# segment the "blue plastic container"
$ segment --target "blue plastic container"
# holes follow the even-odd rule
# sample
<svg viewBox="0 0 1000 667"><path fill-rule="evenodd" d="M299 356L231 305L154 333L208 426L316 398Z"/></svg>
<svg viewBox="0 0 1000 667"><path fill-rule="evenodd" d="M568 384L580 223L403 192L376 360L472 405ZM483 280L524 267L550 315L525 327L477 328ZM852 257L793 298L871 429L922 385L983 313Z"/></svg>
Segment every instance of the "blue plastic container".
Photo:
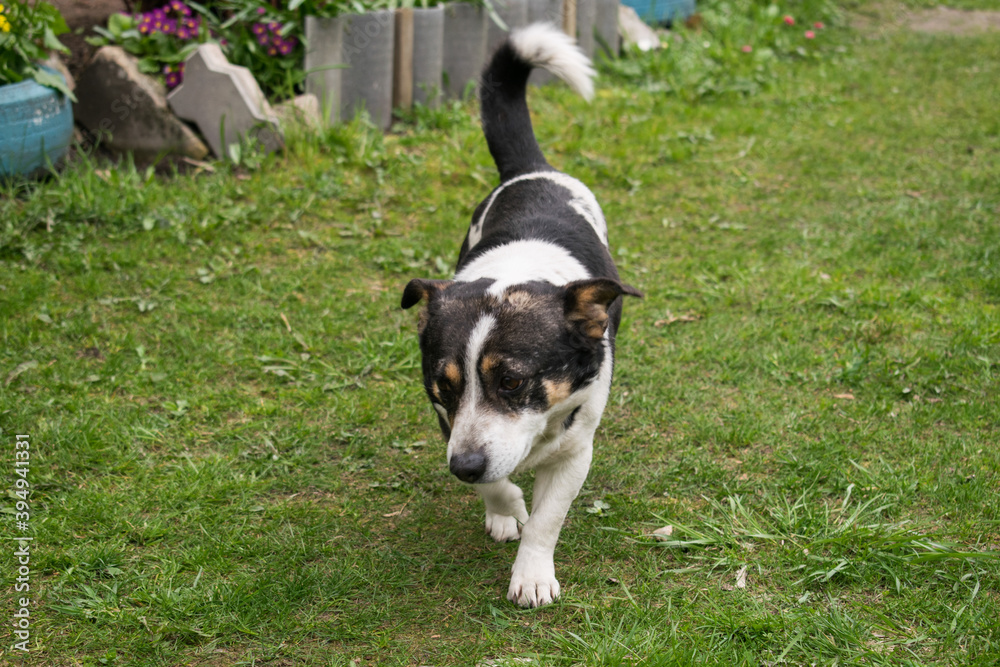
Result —
<svg viewBox="0 0 1000 667"><path fill-rule="evenodd" d="M0 178L9 178L17 176L29 176L42 172L65 156L72 139L73 129L72 104L66 96L55 90L29 79L19 83L0 86Z"/></svg>
<svg viewBox="0 0 1000 667"><path fill-rule="evenodd" d="M622 0L622 4L633 8L637 13L639 17L648 23L655 24L685 20L695 12L695 0Z"/></svg>

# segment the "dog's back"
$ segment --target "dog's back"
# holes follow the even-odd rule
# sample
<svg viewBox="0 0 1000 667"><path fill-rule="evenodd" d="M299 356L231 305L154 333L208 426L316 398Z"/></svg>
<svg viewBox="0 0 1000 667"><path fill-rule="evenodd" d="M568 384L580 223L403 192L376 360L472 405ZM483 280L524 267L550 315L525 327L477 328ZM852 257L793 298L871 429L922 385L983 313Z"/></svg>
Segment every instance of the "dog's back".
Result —
<svg viewBox="0 0 1000 667"><path fill-rule="evenodd" d="M576 280L601 277L618 281L618 274L608 250L606 221L602 210L591 190L578 180L553 168L546 160L536 140L526 100L527 80L534 67L548 69L586 99L592 98L594 69L569 37L551 24L539 23L513 32L499 48L483 72L480 88L482 128L502 183L477 207L459 257L456 278L460 280L494 279L496 292L508 285L537 279L560 285ZM620 318L620 299L612 307L611 344Z"/></svg>

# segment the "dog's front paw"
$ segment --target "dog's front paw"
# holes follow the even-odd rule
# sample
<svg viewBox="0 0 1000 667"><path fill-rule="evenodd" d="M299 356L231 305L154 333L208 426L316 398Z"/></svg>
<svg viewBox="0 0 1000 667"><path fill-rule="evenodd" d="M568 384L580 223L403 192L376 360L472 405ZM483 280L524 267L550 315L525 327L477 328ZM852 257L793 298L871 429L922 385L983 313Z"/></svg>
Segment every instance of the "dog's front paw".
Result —
<svg viewBox="0 0 1000 667"><path fill-rule="evenodd" d="M520 529L519 524L516 518L512 516L508 516L494 513L487 510L486 514L485 525L486 532L497 542L506 542L518 540L520 537Z"/></svg>
<svg viewBox="0 0 1000 667"><path fill-rule="evenodd" d="M516 562L508 591L507 598L522 607L529 607L533 608L552 603L560 595L560 585L556 579L553 566L543 567L519 567Z"/></svg>

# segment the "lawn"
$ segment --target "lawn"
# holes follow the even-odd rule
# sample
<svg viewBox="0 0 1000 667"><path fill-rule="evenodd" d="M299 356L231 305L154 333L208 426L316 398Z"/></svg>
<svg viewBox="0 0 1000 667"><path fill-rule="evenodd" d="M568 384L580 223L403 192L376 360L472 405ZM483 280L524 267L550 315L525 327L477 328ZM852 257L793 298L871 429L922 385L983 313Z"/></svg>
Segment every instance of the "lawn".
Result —
<svg viewBox="0 0 1000 667"><path fill-rule="evenodd" d="M484 535L480 501L449 474L435 418L420 385L415 312L398 309L402 288L410 278L448 276L473 208L497 180L471 104L425 113L385 137L361 123L291 139L287 154L168 176L82 156L59 178L0 198L0 445L5 463L2 537L31 534L31 651L14 650L16 556L9 540L0 559L1 661L30 665L846 665L994 665L1000 652L1000 137L1000 34L946 36L841 27L820 35L833 45L816 58L781 59L760 90L700 95L667 94L656 76L668 53L605 68L592 105L560 87L532 90L530 101L541 145L553 164L591 185L604 207L622 277L647 295L626 303L612 396L598 435L591 474L568 517L555 559L564 595L551 607L522 611L503 599L517 544L495 545ZM30 526L25 534L15 528L15 434L30 435Z"/></svg>

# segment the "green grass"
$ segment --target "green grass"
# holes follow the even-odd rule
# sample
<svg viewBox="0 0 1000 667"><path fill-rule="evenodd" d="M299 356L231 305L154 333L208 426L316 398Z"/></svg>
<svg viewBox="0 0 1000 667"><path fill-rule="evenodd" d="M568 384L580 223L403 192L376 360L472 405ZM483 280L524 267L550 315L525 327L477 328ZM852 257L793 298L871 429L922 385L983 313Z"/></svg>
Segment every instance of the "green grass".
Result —
<svg viewBox="0 0 1000 667"><path fill-rule="evenodd" d="M420 128L385 137L358 125L295 141L291 153L248 168L166 177L81 161L60 178L0 201L0 425L10 487L15 433L31 434L33 648L24 665L428 665L521 664L616 665L739 664L992 665L1000 651L1000 449L1000 115L1000 36L943 37L891 32L877 37L840 34L845 54L776 64L776 80L757 95L678 99L639 82L606 77L590 106L557 87L531 93L538 135L551 162L592 185L606 212L623 277L648 295L628 303L620 339L616 384L598 438L592 473L569 517L555 557L564 597L551 607L523 612L502 599L517 545L493 545L483 533L481 504L448 474L434 416L420 388L414 313L398 310L400 291L410 277L446 275L474 206L497 178L469 106L419 115ZM4 619L12 615L13 556L6 550L0 583ZM0 648L4 660L19 664L10 638ZM650 533L666 524L674 531L661 542Z"/></svg>

